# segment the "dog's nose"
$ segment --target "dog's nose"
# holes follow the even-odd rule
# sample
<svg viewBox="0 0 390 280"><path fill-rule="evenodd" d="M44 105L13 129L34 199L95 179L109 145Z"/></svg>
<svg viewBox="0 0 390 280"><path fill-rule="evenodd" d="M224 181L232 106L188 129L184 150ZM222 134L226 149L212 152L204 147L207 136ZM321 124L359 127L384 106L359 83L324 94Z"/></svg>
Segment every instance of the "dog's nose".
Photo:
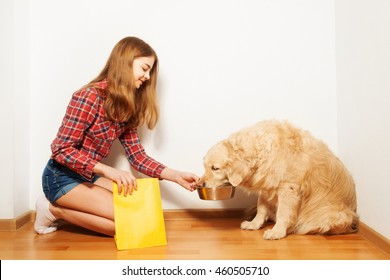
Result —
<svg viewBox="0 0 390 280"><path fill-rule="evenodd" d="M205 187L206 184L204 180L202 178L197 182L197 186L200 187Z"/></svg>

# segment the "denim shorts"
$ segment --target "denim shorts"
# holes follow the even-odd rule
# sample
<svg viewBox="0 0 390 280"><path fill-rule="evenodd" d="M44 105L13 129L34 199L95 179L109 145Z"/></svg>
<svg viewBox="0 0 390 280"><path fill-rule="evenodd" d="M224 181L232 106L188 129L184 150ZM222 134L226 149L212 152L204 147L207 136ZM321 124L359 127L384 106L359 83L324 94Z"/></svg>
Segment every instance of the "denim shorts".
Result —
<svg viewBox="0 0 390 280"><path fill-rule="evenodd" d="M88 180L79 174L60 164L53 159L50 159L47 164L43 172L42 177L42 181L43 191L46 197L49 201L55 205L57 200L64 195L74 188L78 185L86 182L93 183L97 181L100 177L96 175L90 180Z"/></svg>

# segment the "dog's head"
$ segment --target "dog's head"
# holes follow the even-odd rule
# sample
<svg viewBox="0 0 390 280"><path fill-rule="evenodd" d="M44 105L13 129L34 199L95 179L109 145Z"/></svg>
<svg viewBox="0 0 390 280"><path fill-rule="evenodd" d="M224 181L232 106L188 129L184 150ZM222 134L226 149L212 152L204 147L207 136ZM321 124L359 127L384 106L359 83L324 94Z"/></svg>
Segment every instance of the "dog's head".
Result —
<svg viewBox="0 0 390 280"><path fill-rule="evenodd" d="M236 150L234 150L231 144L226 141L221 141L215 145L208 151L203 160L204 166L204 174L201 178L199 184L208 187L218 187L229 184L236 187L241 184L243 180L249 173L250 169L247 164L243 159L239 157Z"/></svg>

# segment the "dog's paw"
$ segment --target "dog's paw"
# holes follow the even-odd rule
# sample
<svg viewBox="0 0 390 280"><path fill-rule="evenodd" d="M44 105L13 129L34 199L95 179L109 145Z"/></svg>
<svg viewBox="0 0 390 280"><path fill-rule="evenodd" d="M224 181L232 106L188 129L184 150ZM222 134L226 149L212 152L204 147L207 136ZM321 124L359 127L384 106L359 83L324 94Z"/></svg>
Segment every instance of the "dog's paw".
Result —
<svg viewBox="0 0 390 280"><path fill-rule="evenodd" d="M287 234L283 231L277 231L273 229L269 229L264 232L263 238L267 240L275 240L284 238L286 235Z"/></svg>
<svg viewBox="0 0 390 280"><path fill-rule="evenodd" d="M243 221L241 224L241 229L246 230L257 230L261 228L261 224L255 223L257 222L249 221Z"/></svg>

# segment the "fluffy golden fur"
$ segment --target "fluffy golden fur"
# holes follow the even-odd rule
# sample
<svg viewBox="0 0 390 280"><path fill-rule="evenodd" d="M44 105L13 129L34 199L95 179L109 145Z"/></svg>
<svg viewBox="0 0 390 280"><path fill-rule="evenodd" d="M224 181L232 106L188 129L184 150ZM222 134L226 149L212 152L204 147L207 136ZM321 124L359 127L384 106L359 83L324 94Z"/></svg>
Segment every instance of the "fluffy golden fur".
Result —
<svg viewBox="0 0 390 280"><path fill-rule="evenodd" d="M356 211L356 197L354 181L342 162L337 158L323 142L314 138L309 132L296 128L289 123L275 120L266 120L239 131L215 145L209 150L204 158L204 164L205 172L200 181L204 186L221 186L227 184L239 187L247 191L258 195L257 210L256 216L250 221L241 222L241 229L253 230L261 228L266 221L271 220L275 222L273 228L265 231L263 239L280 239L291 233L300 234L343 234L357 231L358 218Z"/></svg>

